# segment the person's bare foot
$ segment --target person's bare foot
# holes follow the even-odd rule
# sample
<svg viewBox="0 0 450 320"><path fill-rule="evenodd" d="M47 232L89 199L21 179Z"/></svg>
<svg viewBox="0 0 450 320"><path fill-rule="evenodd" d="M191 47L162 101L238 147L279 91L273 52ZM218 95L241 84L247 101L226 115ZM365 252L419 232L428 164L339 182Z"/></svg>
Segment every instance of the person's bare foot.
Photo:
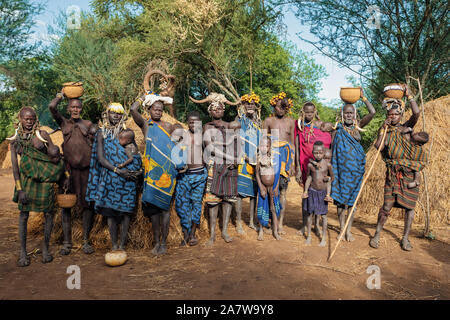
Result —
<svg viewBox="0 0 450 320"><path fill-rule="evenodd" d="M84 242L82 249L85 254L92 254L94 252L94 248L87 242Z"/></svg>
<svg viewBox="0 0 450 320"><path fill-rule="evenodd" d="M249 225L249 228L256 230L257 230L256 225L255 227L254 223L251 222Z"/></svg>
<svg viewBox="0 0 450 320"><path fill-rule="evenodd" d="M158 255L163 255L167 253L167 244L163 243L161 244L160 245L157 252Z"/></svg>
<svg viewBox="0 0 450 320"><path fill-rule="evenodd" d="M324 201L329 202L333 202L333 200L328 194L324 199Z"/></svg>
<svg viewBox="0 0 450 320"><path fill-rule="evenodd" d="M30 259L25 253L23 256L22 254L18 260L17 265L20 267L25 267L30 265Z"/></svg>
<svg viewBox="0 0 450 320"><path fill-rule="evenodd" d="M281 240L283 238L278 234L280 233L274 232L273 233L273 237L277 240Z"/></svg>
<svg viewBox="0 0 450 320"><path fill-rule="evenodd" d="M215 241L215 238L210 238L205 244L205 246L209 247L213 245Z"/></svg>
<svg viewBox="0 0 450 320"><path fill-rule="evenodd" d="M152 250L151 249L151 253L154 255L157 255L159 250L160 244L161 243L156 243Z"/></svg>
<svg viewBox="0 0 450 320"><path fill-rule="evenodd" d="M286 230L285 232L284 229L282 225L279 225L278 230L278 234L280 235L284 235L286 234Z"/></svg>
<svg viewBox="0 0 450 320"><path fill-rule="evenodd" d="M379 239L378 237L374 237L370 240L369 245L373 248L378 249L379 245Z"/></svg>
<svg viewBox="0 0 450 320"><path fill-rule="evenodd" d="M61 256L62 255L68 255L72 252L71 251L72 246L69 244L64 244L62 248L61 248L59 252Z"/></svg>
<svg viewBox="0 0 450 320"><path fill-rule="evenodd" d="M44 263L48 263L52 261L53 261L53 257L50 253L46 253L44 254L43 252L42 263L46 264Z"/></svg>
<svg viewBox="0 0 450 320"><path fill-rule="evenodd" d="M226 243L228 243L232 242L232 237L231 237L226 233L222 233L222 237Z"/></svg>
<svg viewBox="0 0 450 320"><path fill-rule="evenodd" d="M351 242L353 242L355 239L352 234L351 232L347 232L346 235L346 241Z"/></svg>
<svg viewBox="0 0 450 320"><path fill-rule="evenodd" d="M237 233L240 235L245 235L245 233L242 227L242 224L240 223L238 223L236 229Z"/></svg>
<svg viewBox="0 0 450 320"><path fill-rule="evenodd" d="M326 240L324 237L319 244L319 246L323 247L324 246L326 245Z"/></svg>
<svg viewBox="0 0 450 320"><path fill-rule="evenodd" d="M401 243L401 248L406 251L410 251L412 250L412 246L408 239L403 239Z"/></svg>
<svg viewBox="0 0 450 320"><path fill-rule="evenodd" d="M198 239L194 236L190 238L189 243L190 246L194 246L198 244Z"/></svg>
<svg viewBox="0 0 450 320"><path fill-rule="evenodd" d="M305 243L306 245L310 245L311 243L311 236L309 235L306 240Z"/></svg>
<svg viewBox="0 0 450 320"><path fill-rule="evenodd" d="M345 239L345 235L343 233L339 233L336 238L338 241L341 236L342 236L342 239Z"/></svg>

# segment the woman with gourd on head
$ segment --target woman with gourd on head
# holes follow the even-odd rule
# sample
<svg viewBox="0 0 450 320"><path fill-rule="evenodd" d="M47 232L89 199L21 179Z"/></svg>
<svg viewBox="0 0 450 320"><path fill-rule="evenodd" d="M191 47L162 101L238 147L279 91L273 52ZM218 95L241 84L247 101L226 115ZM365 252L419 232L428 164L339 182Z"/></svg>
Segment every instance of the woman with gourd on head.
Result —
<svg viewBox="0 0 450 320"><path fill-rule="evenodd" d="M102 115L102 122L93 143L88 186L86 194L86 201L90 201L94 202L95 210L102 215L107 217L109 230L112 244L112 250L124 250L125 248L131 215L134 212L136 200L136 181L141 169L142 164L140 155L135 155L133 161L124 168L120 169L116 166L126 161L128 157L123 146L119 143L119 137L125 128L126 115L125 110L121 104L117 103L110 103ZM118 246L118 224L122 225L120 241Z"/></svg>
<svg viewBox="0 0 450 320"><path fill-rule="evenodd" d="M332 183L331 197L337 206L337 210L340 224L340 234L344 233L345 217L345 209L349 215L361 186L365 170L365 153L363 148L360 143L361 139L360 131L372 120L375 114L375 110L373 106L364 95L361 87L359 98L362 99L369 111L370 112L359 121L357 110L353 104L358 98L352 100L343 101L347 102L341 110L340 115L337 121L332 134L332 165L335 178ZM351 228L353 220L354 214L350 220L346 231L345 238L348 241L353 241L354 239L351 233ZM342 92L341 88L341 97L343 97Z"/></svg>

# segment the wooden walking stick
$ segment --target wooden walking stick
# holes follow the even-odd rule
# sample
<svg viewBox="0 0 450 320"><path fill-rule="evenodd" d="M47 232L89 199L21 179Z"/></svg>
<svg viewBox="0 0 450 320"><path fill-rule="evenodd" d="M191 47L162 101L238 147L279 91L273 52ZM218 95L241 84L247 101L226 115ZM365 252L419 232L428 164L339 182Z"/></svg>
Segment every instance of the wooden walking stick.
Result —
<svg viewBox="0 0 450 320"><path fill-rule="evenodd" d="M374 166L382 147L383 147L387 131L387 127L386 129L385 127L381 142L374 157L374 159L368 172L361 185L360 190L358 194L350 212L348 216L345 224L342 231L341 232L337 243L329 258L328 257L328 261L330 261L334 254L342 238L352 216L357 203L362 192L363 188L369 177L372 171Z"/></svg>

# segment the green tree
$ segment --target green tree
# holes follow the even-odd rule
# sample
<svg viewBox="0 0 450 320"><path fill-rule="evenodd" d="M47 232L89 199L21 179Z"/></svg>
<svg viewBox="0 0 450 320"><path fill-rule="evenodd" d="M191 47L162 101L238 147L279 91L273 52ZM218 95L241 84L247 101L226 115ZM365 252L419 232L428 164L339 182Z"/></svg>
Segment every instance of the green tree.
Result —
<svg viewBox="0 0 450 320"><path fill-rule="evenodd" d="M293 4L297 9L296 16L305 24L310 25L310 31L319 40L313 41L300 37L305 41L312 44L325 55L330 57L346 67L354 71L369 82L371 90L381 98L383 88L387 83L408 81L411 87L415 87L415 82L411 81L410 77L419 78L424 92L424 98L428 99L448 94L449 90L449 67L450 31L448 22L449 16L450 2L443 0L390 1L376 0L372 1L360 0L346 0L342 1L328 0L307 1L299 0L290 1L272 1L278 4Z"/></svg>

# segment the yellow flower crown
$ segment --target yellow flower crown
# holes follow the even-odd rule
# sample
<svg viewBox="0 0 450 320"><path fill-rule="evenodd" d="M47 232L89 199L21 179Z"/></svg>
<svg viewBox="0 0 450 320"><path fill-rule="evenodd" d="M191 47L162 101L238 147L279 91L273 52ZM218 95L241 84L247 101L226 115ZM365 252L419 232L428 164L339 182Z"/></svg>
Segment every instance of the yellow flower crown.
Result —
<svg viewBox="0 0 450 320"><path fill-rule="evenodd" d="M282 100L286 98L286 93L284 92L282 92L276 95L271 98L270 103L272 106L276 106L277 102L277 101ZM293 103L292 99L288 99L288 103L289 107L287 108L291 109L293 107Z"/></svg>
<svg viewBox="0 0 450 320"><path fill-rule="evenodd" d="M119 103L112 102L114 103L110 103L107 108L107 111L111 111L116 113L123 114L125 111L123 106Z"/></svg>
<svg viewBox="0 0 450 320"><path fill-rule="evenodd" d="M241 101L251 103L253 100L255 103L259 103L260 101L260 97L253 92L249 95L250 94L246 94L241 97Z"/></svg>

